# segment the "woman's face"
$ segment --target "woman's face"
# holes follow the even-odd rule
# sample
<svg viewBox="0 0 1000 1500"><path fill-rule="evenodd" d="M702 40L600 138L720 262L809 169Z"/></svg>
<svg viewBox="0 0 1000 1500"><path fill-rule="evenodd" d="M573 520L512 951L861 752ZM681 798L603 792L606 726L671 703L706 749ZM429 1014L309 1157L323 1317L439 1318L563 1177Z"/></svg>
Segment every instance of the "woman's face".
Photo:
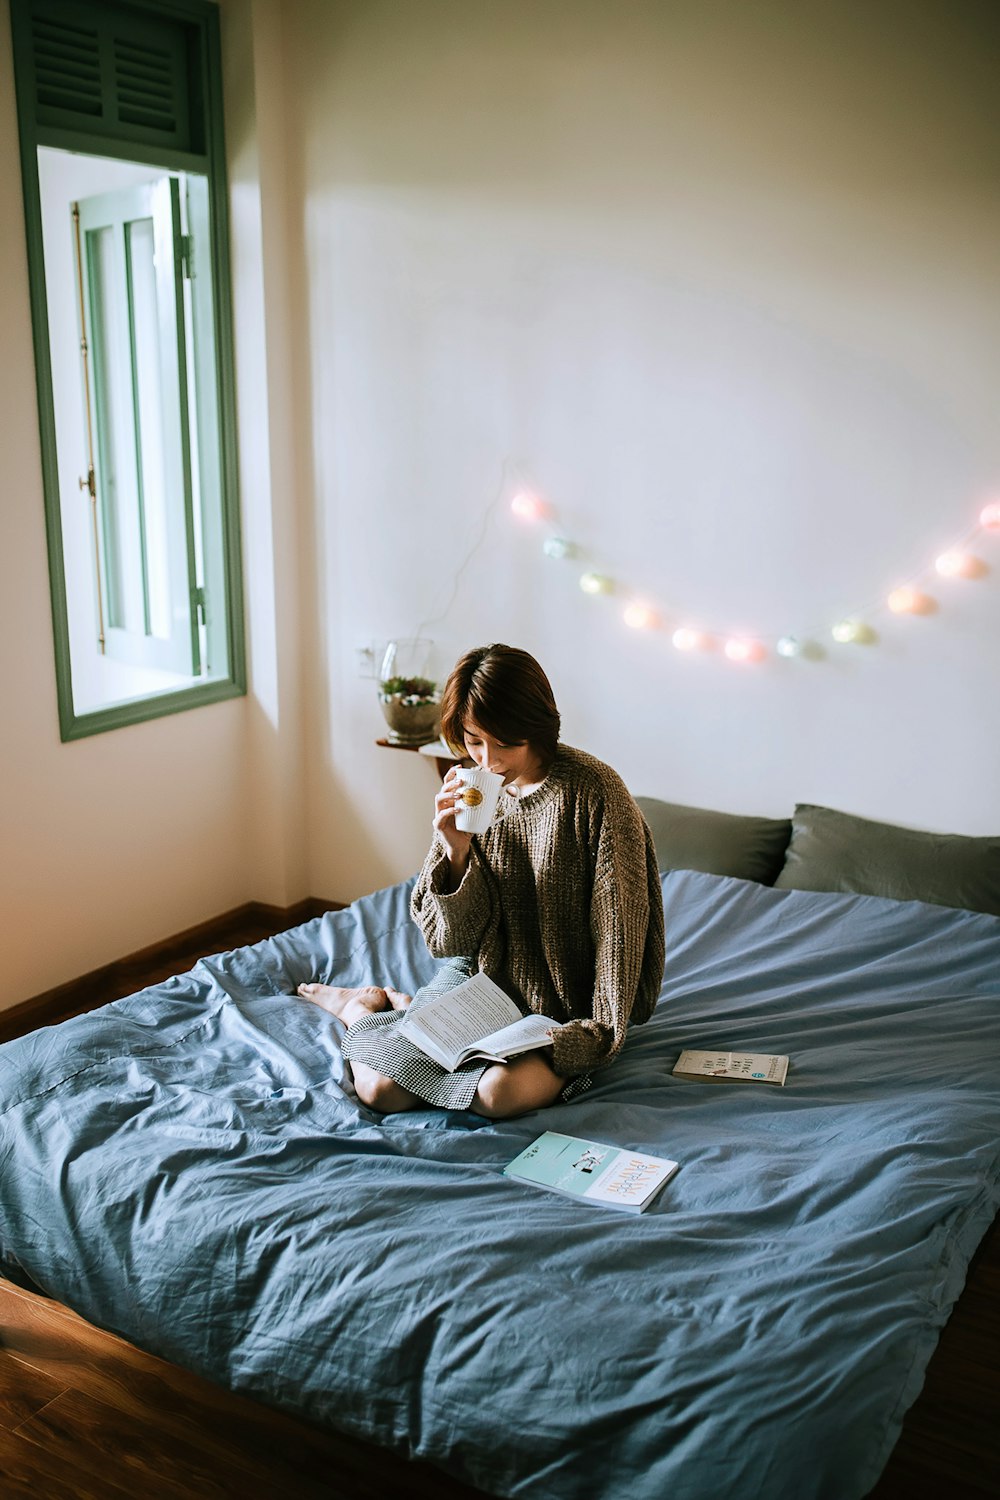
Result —
<svg viewBox="0 0 1000 1500"><path fill-rule="evenodd" d="M528 784L540 778L542 771L541 760L528 742L505 743L493 737L470 720L464 727L464 742L467 753L480 768L503 773L505 786L517 782Z"/></svg>

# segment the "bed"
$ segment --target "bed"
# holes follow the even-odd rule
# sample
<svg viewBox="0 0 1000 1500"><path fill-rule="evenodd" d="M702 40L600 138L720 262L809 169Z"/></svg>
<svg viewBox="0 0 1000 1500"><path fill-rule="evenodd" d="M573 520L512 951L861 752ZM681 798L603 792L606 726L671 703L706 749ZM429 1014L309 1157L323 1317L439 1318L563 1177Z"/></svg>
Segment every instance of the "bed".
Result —
<svg viewBox="0 0 1000 1500"><path fill-rule="evenodd" d="M789 820L740 818L641 799L660 852L668 954L660 1002L650 1023L631 1032L622 1057L577 1101L504 1123L429 1110L382 1117L358 1104L340 1055L340 1022L293 995L302 979L420 985L435 969L409 916L407 881L258 944L201 960L189 973L0 1047L0 1275L66 1304L97 1325L220 1384L319 1424L425 1461L490 1495L550 1500L862 1497L876 1484L997 1202L1000 1179L1000 841L922 835L803 804ZM509 1181L501 1169L544 1128L674 1158L681 1168L646 1213L630 1217ZM671 1075L680 1051L700 1047L789 1054L785 1087L690 1082Z"/></svg>

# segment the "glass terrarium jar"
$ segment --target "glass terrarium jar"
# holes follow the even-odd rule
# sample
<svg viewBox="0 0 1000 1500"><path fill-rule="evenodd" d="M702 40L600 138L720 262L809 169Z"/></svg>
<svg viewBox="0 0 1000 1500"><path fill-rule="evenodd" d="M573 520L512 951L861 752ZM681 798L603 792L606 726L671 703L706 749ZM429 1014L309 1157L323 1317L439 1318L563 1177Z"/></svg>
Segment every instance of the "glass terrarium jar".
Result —
<svg viewBox="0 0 1000 1500"><path fill-rule="evenodd" d="M382 661L379 676L379 700L388 728L389 743L400 745L420 745L433 742L439 734L441 687L431 674L432 641L413 638L392 640L388 643Z"/></svg>

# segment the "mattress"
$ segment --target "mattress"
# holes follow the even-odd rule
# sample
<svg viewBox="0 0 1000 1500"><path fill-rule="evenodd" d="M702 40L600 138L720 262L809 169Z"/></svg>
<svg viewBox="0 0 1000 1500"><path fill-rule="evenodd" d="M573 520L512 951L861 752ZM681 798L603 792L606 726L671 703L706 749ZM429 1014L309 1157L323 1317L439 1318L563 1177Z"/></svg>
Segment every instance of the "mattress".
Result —
<svg viewBox="0 0 1000 1500"><path fill-rule="evenodd" d="M428 1462L496 1496L711 1500L851 1500L868 1492L886 1462L977 1245L997 1210L1000 1157L1000 919L913 902L785 890L679 870L663 876L668 958L657 1011L578 1100L503 1123L429 1109L384 1117L358 1104L340 1051L341 1023L293 994L304 979L417 987L436 969L408 915L409 881L254 946L207 958L185 975L0 1047L0 1273L41 1290L138 1345L249 1396ZM502 1167L544 1129L632 1147L677 1160L681 1168L648 1210L633 1217L509 1181ZM785 1053L791 1062L784 1087L678 1080L670 1070L685 1047Z"/></svg>

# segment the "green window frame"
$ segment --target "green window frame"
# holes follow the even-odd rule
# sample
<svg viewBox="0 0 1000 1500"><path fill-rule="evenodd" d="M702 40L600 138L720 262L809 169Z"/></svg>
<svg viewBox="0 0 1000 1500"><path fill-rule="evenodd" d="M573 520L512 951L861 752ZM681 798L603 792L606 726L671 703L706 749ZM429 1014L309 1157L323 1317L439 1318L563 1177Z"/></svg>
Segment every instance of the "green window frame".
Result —
<svg viewBox="0 0 1000 1500"><path fill-rule="evenodd" d="M218 7L201 0L10 0L31 300L60 730L66 741L246 693L239 523L229 245ZM66 472L60 477L39 152L73 154L148 173L149 180L79 196L73 207L77 251L79 332L84 367L90 456L80 464L93 510L95 646L110 661L172 674L167 683L95 705L75 700L64 527Z"/></svg>

